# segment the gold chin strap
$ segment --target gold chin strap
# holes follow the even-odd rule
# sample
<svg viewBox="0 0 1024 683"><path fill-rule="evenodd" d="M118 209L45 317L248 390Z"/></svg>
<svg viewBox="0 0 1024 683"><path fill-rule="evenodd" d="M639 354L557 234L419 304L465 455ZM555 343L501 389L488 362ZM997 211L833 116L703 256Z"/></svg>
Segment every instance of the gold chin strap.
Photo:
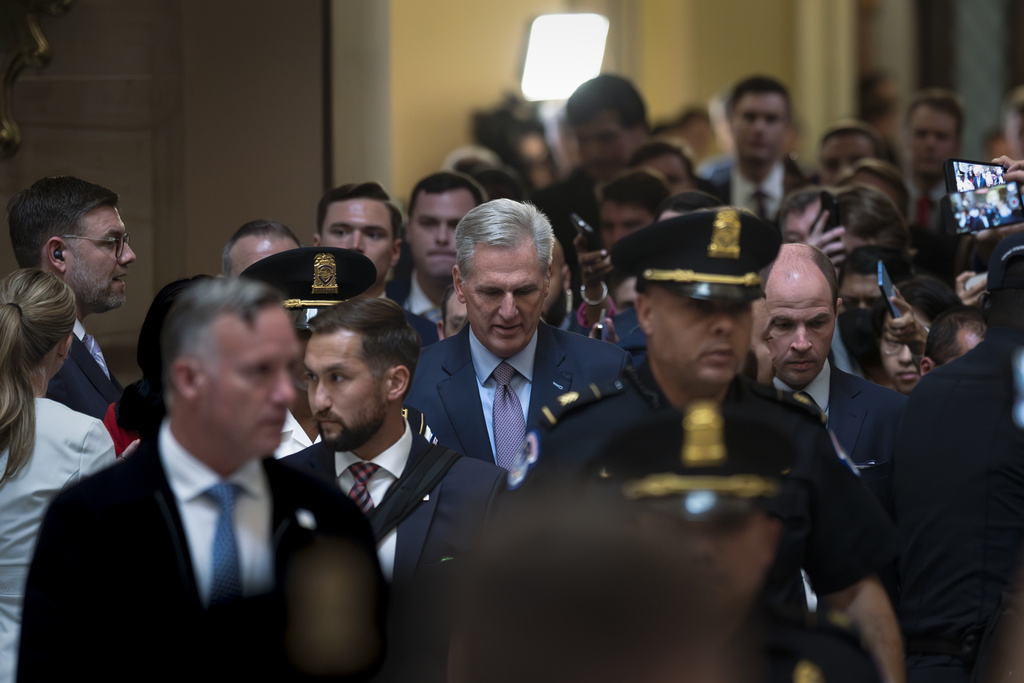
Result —
<svg viewBox="0 0 1024 683"><path fill-rule="evenodd" d="M750 287L761 285L763 280L757 273L751 272L739 276L701 273L692 270L682 269L667 270L655 269L645 269L642 274L647 281L662 281L684 283L697 283L739 285Z"/></svg>
<svg viewBox="0 0 1024 683"><path fill-rule="evenodd" d="M628 481L623 486L623 492L628 500L663 497L702 490L707 490L726 495L743 498L768 497L777 495L779 488L779 481L755 475L709 476L687 476L670 473L649 475L639 480Z"/></svg>

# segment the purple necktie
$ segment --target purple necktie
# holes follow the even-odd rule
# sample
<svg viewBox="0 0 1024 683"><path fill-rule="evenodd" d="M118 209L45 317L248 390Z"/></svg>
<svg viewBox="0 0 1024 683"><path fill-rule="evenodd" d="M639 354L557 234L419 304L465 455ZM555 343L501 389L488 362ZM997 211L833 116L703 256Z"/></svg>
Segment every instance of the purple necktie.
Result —
<svg viewBox="0 0 1024 683"><path fill-rule="evenodd" d="M496 459L497 464L507 470L511 468L524 442L525 436L525 420L520 401L510 383L517 370L503 360L492 373L497 383L495 390L493 405L493 424Z"/></svg>
<svg viewBox="0 0 1024 683"><path fill-rule="evenodd" d="M366 486L369 480L372 476L380 467L372 463L362 462L358 462L349 467L354 477L355 482L348 495L360 508L364 513L368 513L374 509L374 504L367 490Z"/></svg>

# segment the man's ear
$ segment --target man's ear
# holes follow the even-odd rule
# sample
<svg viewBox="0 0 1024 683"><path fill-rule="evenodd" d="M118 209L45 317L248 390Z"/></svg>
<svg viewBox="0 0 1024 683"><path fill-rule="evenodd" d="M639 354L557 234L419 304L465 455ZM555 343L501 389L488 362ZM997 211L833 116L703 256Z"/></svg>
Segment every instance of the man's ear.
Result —
<svg viewBox="0 0 1024 683"><path fill-rule="evenodd" d="M390 265L391 269L398 265L401 255L401 251L402 239L396 237L393 242L392 249L392 255Z"/></svg>
<svg viewBox="0 0 1024 683"><path fill-rule="evenodd" d="M385 396L386 400L402 402L409 388L411 377L409 370L405 365L396 365L387 370L384 377Z"/></svg>
<svg viewBox="0 0 1024 683"><path fill-rule="evenodd" d="M460 303L466 304L466 300L463 281L459 270L459 266L456 264L453 268L453 283L454 291Z"/></svg>
<svg viewBox="0 0 1024 683"><path fill-rule="evenodd" d="M920 365L920 369L922 377L924 376L937 367L937 363L929 357L925 356L921 358Z"/></svg>
<svg viewBox="0 0 1024 683"><path fill-rule="evenodd" d="M648 295L644 292L638 292L634 305L636 312L638 324L645 334L650 334L650 319L651 309Z"/></svg>
<svg viewBox="0 0 1024 683"><path fill-rule="evenodd" d="M320 246L321 242L321 238L319 232L317 232L313 234L312 241L312 246Z"/></svg>
<svg viewBox="0 0 1024 683"><path fill-rule="evenodd" d="M206 379L199 361L193 357L186 356L177 358L172 365L169 375L176 394L185 399L193 398L201 391Z"/></svg>
<svg viewBox="0 0 1024 683"><path fill-rule="evenodd" d="M40 269L45 271L52 272L62 276L67 272L67 263L66 261L69 250L66 243L61 237L53 236L46 241L43 247Z"/></svg>

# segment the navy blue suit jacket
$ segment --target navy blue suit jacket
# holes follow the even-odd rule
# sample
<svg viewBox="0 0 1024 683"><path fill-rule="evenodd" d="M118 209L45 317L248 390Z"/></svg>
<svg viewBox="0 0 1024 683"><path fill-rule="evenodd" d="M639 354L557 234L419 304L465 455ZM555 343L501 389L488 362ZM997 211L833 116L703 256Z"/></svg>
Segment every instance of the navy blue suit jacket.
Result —
<svg viewBox="0 0 1024 683"><path fill-rule="evenodd" d="M439 563L446 558L455 558L466 552L475 541L483 522L490 516L497 496L505 490L507 473L497 466L467 458L459 458L429 494L429 499L421 502L398 526L394 569L392 585L400 589L410 586L419 567ZM282 462L337 486L335 456L322 442L284 458ZM427 450L430 444L419 434L414 433L407 466L411 467Z"/></svg>
<svg viewBox="0 0 1024 683"><path fill-rule="evenodd" d="M891 459L899 424L907 400L904 395L838 369L832 364L830 379L829 410L829 428L835 435L846 454L856 465L867 466L888 463Z"/></svg>
<svg viewBox="0 0 1024 683"><path fill-rule="evenodd" d="M203 610L195 583L192 561L178 506L163 469L155 439L143 443L136 454L58 495L46 513L27 582L20 647L19 680L44 681L101 678L106 681L153 680L213 680L221 665L231 673L224 680L251 676L255 679L291 680L284 653L285 595L283 590L294 567L291 560L333 537L345 542L368 564L372 586L360 589L381 592L379 622L383 618L384 587L368 522L354 503L336 489L270 459L263 461L273 500L271 525L277 585L272 593ZM55 643L60 643L60 656L53 656ZM119 647L110 647L114 633Z"/></svg>
<svg viewBox="0 0 1024 683"><path fill-rule="evenodd" d="M423 414L438 442L467 456L495 462L485 421L469 344L470 328L468 324L458 335L441 341L422 351L406 404L417 409ZM614 345L557 329L543 323L539 324L530 403L527 410L526 427L528 431L540 422L542 408L555 405L558 395L593 384L600 385L615 379L630 362L629 354Z"/></svg>
<svg viewBox="0 0 1024 683"><path fill-rule="evenodd" d="M122 393L122 387L113 375L108 379L83 342L73 335L69 356L59 372L52 378L48 386L46 397L62 404L74 410L103 420L110 404L116 402Z"/></svg>

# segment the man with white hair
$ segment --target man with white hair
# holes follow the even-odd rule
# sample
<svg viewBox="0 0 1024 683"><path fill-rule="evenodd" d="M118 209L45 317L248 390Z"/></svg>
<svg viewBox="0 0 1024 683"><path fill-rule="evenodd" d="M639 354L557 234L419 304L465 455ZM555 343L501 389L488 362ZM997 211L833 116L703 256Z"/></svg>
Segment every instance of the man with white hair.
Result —
<svg viewBox="0 0 1024 683"><path fill-rule="evenodd" d="M459 222L455 235L457 262L453 270L455 296L467 306L468 325L457 335L424 349L406 404L423 412L439 442L470 457L493 461L508 470L522 446L528 424L538 424L542 408L555 402L560 395L594 383L614 380L629 363L629 355L612 345L548 326L540 320L549 286L553 233L548 219L533 206L501 198L474 208Z"/></svg>

